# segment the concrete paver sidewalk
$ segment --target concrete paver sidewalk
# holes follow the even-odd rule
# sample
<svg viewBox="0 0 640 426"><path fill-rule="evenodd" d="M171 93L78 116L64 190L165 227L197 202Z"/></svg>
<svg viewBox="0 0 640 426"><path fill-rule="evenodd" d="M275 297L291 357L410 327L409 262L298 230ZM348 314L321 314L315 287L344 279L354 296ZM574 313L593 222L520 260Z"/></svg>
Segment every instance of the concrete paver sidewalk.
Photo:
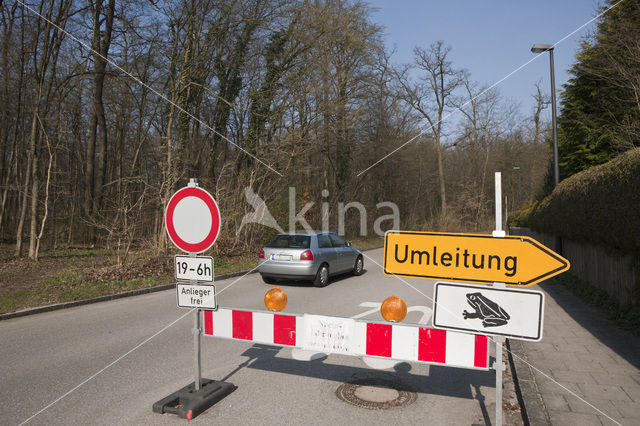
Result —
<svg viewBox="0 0 640 426"><path fill-rule="evenodd" d="M531 425L609 425L618 423L625 425L640 425L640 340L621 329L607 319L601 311L584 303L559 283L550 280L536 288L546 293L544 328L542 341L537 343L509 340L509 346L514 355L513 360L528 419ZM558 383L573 392L577 397L561 387ZM527 362L539 370L532 369ZM545 374L557 382L550 380ZM588 404L597 408L601 413Z"/></svg>

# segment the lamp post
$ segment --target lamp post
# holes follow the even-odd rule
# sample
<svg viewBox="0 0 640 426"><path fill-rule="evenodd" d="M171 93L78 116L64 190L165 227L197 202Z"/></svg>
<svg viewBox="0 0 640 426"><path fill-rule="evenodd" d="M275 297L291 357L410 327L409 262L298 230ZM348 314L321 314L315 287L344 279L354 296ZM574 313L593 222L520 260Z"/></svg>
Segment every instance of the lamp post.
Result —
<svg viewBox="0 0 640 426"><path fill-rule="evenodd" d="M534 44L531 49L531 52L538 54L548 51L550 55L550 65L551 87L552 113L553 142L554 162L554 178L555 186L559 185L559 160L558 149L557 134L556 111L555 85L554 68L554 56L553 58L554 45L546 44Z"/></svg>
<svg viewBox="0 0 640 426"><path fill-rule="evenodd" d="M557 187L559 183L559 160L557 136L556 109L555 90L554 63L553 55L554 45L544 44L534 44L531 49L531 52L538 54L548 51L550 55L551 94L552 104L552 117L553 139L554 161L554 187ZM555 239L555 248L557 253L562 254L563 250L562 237L558 234Z"/></svg>

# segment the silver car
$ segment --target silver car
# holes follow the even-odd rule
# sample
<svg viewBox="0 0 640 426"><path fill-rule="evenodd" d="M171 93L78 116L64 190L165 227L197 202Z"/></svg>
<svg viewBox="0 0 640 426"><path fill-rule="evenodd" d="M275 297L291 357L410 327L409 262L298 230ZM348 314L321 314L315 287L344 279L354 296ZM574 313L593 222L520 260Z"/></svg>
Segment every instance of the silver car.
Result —
<svg viewBox="0 0 640 426"><path fill-rule="evenodd" d="M314 231L302 233L278 234L267 246L260 250L258 262L258 271L266 283L273 283L278 279L311 280L316 287L323 287L328 284L330 276L349 272L355 275L360 275L363 271L363 257L360 251L335 233Z"/></svg>

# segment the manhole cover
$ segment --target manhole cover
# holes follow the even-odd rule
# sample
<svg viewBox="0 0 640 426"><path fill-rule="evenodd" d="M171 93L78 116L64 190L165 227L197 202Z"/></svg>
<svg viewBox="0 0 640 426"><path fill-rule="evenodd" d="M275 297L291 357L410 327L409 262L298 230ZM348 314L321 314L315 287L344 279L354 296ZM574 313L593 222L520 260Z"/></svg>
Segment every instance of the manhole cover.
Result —
<svg viewBox="0 0 640 426"><path fill-rule="evenodd" d="M336 391L336 396L340 399L350 404L360 407L370 409L386 409L405 406L414 402L417 397L415 392L406 390L406 386L395 382L378 379L360 379L352 382L340 385Z"/></svg>

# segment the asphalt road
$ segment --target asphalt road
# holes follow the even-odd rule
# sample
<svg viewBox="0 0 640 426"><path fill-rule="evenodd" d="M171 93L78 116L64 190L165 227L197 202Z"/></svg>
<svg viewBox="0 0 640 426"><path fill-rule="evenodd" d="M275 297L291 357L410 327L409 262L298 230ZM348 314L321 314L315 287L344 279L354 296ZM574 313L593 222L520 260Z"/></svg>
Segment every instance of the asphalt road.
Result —
<svg viewBox="0 0 640 426"><path fill-rule="evenodd" d="M193 313L177 307L175 290L171 290L8 320L0 322L0 423L11 425L26 422L31 425L74 424L184 424L184 420L170 414L159 415L151 411L152 404L193 381ZM312 361L294 359L291 348L272 347L209 337L202 337L202 373L205 378L229 381L238 387L234 392L191 422L195 424L209 424L220 421L242 424L430 424L465 425L490 423L495 414L495 372L403 363L386 370L371 369L359 358L342 355L331 355ZM404 322L429 323L434 281L385 277L381 269L382 253L381 249L365 252L365 272L362 276L334 278L326 288L315 288L309 284L278 284L288 295L287 313L355 317L373 309L366 304L379 303L393 293L405 300L410 310ZM343 383L362 378L376 378L399 383L416 392L418 398L410 405L384 410L372 410L351 405L336 398L335 391ZM251 274L241 279L235 278L216 282L219 306L264 309L263 296L270 286L263 283L258 274ZM381 319L379 311L375 310L362 318Z"/></svg>

